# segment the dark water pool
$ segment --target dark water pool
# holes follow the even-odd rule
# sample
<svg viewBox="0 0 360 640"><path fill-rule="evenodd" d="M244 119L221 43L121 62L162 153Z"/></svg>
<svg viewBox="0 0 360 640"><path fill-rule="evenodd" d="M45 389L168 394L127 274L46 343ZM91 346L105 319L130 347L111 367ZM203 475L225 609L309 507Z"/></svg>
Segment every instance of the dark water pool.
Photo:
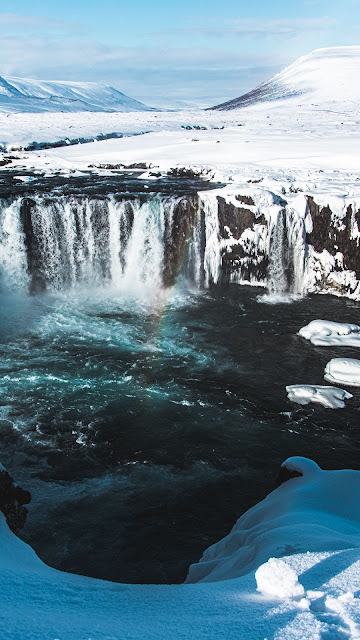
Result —
<svg viewBox="0 0 360 640"><path fill-rule="evenodd" d="M360 467L359 442L360 392L356 392L344 410L329 411L317 405L302 407L288 402L284 386L297 383L322 384L324 365L334 356L358 357L356 348L316 348L296 335L300 327L317 318L359 323L360 306L352 301L325 296L310 297L287 304L270 305L258 302L263 290L235 285L203 293L176 291L135 299L113 290L33 297L0 296L1 353L0 362L0 459L20 484L34 493L27 524L22 535L46 562L61 569L124 582L182 582L190 563L198 560L205 548L226 534L240 514L271 491L280 463L290 455L312 456L324 468Z"/></svg>

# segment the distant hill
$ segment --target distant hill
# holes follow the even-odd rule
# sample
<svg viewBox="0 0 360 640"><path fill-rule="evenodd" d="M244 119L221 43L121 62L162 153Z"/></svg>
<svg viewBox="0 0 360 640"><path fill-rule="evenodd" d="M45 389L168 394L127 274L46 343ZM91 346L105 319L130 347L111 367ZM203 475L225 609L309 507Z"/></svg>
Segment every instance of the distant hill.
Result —
<svg viewBox="0 0 360 640"><path fill-rule="evenodd" d="M282 100L300 99L301 103L316 103L343 102L360 103L360 46L349 46L318 49L303 57L251 91L239 97L211 108L217 110L229 110L247 107L258 103Z"/></svg>
<svg viewBox="0 0 360 640"><path fill-rule="evenodd" d="M0 78L0 112L26 112L30 113L45 112L76 112L80 111L105 112L121 112L152 110L151 108L127 96L111 86L94 83L51 81L43 81L14 77Z"/></svg>

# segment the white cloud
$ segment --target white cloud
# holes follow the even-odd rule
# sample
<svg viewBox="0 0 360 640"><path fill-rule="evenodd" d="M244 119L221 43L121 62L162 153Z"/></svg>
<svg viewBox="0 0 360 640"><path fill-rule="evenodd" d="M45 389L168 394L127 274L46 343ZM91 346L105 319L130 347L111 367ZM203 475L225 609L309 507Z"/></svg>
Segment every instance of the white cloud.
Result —
<svg viewBox="0 0 360 640"><path fill-rule="evenodd" d="M318 18L271 19L259 18L239 18L235 20L218 21L218 26L202 26L184 29L174 29L164 34L159 33L157 36L161 36L168 37L169 33L173 36L182 37L186 34L201 35L207 37L235 37L239 36L256 39L259 38L276 38L280 37L291 38L297 37L305 33L325 31L335 26L338 22L333 18L326 16Z"/></svg>
<svg viewBox="0 0 360 640"><path fill-rule="evenodd" d="M31 77L40 79L78 80L110 83L132 96L151 103L151 97L166 95L178 100L195 99L204 104L210 104L240 95L249 90L295 59L297 55L286 50L280 55L265 53L246 53L240 51L236 43L226 49L214 46L214 35L221 37L232 35L256 39L267 36L279 39L293 38L302 33L329 28L335 22L327 18L307 20L270 20L240 19L224 23L218 27L202 27L198 29L179 30L163 33L161 38L150 34L144 40L149 46L130 47L105 45L89 38L80 25L36 16L17 15L13 13L0 13L0 71L0 75ZM208 42L201 46L191 44L199 41L198 34L208 37Z"/></svg>

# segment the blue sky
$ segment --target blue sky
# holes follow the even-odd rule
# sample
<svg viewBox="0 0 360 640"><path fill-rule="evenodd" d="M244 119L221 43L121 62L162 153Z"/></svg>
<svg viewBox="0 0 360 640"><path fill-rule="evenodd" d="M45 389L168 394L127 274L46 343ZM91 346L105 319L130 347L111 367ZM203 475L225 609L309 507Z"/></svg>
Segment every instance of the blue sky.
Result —
<svg viewBox="0 0 360 640"><path fill-rule="evenodd" d="M54 2L39 0L2 0L0 7L0 74L25 76L44 79L84 80L110 83L131 96L153 104L168 104L186 101L208 105L240 95L299 57L319 47L360 44L360 0L255 0L248 2L229 0L183 0L179 2L159 0L152 2L148 0L61 0Z"/></svg>

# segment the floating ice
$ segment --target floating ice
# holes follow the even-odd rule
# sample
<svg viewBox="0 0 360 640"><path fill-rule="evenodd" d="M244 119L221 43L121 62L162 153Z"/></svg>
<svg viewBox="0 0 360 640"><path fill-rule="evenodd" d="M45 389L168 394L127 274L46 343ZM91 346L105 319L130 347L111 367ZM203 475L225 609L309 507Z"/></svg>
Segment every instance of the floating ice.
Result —
<svg viewBox="0 0 360 640"><path fill-rule="evenodd" d="M339 345L344 346L355 346L360 347L360 326L355 324L341 323L319 319L311 322L306 326L300 329L298 333L300 336L311 341L315 346L335 346Z"/></svg>
<svg viewBox="0 0 360 640"><path fill-rule="evenodd" d="M298 404L305 405L311 403L317 403L327 408L345 408L345 400L352 398L352 394L336 387L311 385L291 385L286 387L289 400Z"/></svg>
<svg viewBox="0 0 360 640"><path fill-rule="evenodd" d="M352 386L359 387L360 385L360 360L348 358L334 358L328 362L325 368L325 373L324 377L326 381Z"/></svg>

